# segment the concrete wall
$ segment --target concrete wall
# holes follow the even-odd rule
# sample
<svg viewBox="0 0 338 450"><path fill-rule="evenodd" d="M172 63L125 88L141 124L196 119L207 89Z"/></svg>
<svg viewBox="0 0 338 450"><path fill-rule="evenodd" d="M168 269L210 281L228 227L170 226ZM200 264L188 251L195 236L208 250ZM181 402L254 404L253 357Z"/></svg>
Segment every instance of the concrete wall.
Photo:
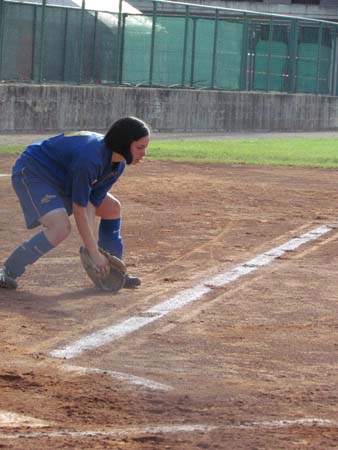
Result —
<svg viewBox="0 0 338 450"><path fill-rule="evenodd" d="M295 94L213 91L177 89L163 89L54 85L2 84L0 88L0 133L31 132L51 132L77 130L105 131L117 118L128 115L135 115L149 123L154 131L162 132L241 131L313 131L338 129L338 97Z"/></svg>

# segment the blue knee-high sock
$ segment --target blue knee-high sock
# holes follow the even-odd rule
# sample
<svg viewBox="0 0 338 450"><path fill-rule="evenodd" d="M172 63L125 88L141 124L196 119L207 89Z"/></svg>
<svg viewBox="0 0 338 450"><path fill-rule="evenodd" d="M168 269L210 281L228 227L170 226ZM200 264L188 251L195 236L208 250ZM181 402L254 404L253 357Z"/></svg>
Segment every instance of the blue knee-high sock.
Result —
<svg viewBox="0 0 338 450"><path fill-rule="evenodd" d="M5 262L4 266L10 273L14 278L20 276L25 272L26 266L30 265L37 261L40 257L44 255L55 247L48 241L48 240L44 232L40 232L34 236L28 241L23 242L20 246L15 249L14 251Z"/></svg>
<svg viewBox="0 0 338 450"><path fill-rule="evenodd" d="M120 233L122 220L120 218L116 219L101 219L100 221L98 233L99 240L98 243L99 247L113 255L121 259L123 254L123 244L122 239Z"/></svg>

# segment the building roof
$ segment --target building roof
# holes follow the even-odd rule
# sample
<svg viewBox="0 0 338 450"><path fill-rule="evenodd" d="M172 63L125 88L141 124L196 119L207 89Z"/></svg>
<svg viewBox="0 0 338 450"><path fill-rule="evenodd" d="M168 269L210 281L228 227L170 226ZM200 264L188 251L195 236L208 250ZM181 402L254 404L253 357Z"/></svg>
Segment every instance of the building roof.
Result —
<svg viewBox="0 0 338 450"><path fill-rule="evenodd" d="M110 12L117 13L119 12L119 8L120 0L85 0L85 8L89 10L93 10ZM69 7L82 8L82 0L47 0L47 4L50 5ZM122 12L130 14L140 14L141 12L127 2L123 0L122 3ZM24 0L24 3L38 4L42 4L42 0ZM17 2L22 3L22 1L18 0L11 0Z"/></svg>

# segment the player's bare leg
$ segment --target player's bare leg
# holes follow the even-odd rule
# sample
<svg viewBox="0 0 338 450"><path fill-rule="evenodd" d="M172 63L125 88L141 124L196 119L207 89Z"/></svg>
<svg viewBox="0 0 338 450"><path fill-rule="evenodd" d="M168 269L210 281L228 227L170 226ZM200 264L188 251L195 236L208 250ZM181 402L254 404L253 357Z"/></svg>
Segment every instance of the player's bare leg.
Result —
<svg viewBox="0 0 338 450"><path fill-rule="evenodd" d="M40 219L40 223L45 227L44 233L49 242L55 247L63 241L68 237L71 231L71 225L67 213L65 209L59 208L61 209L51 211Z"/></svg>

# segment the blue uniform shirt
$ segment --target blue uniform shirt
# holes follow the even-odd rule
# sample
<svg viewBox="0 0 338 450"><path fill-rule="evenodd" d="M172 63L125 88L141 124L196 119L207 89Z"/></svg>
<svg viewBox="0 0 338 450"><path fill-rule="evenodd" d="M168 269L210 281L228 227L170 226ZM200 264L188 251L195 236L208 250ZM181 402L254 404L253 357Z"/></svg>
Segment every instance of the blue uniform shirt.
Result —
<svg viewBox="0 0 338 450"><path fill-rule="evenodd" d="M125 168L125 162L115 163L111 162L112 153L105 144L103 135L91 132L78 132L67 134L61 134L39 142L29 145L17 161L13 169L13 173L22 169L23 166L48 183L56 188L62 196L71 198L72 202L84 207L90 202L96 207L100 205L107 193L123 172Z"/></svg>

